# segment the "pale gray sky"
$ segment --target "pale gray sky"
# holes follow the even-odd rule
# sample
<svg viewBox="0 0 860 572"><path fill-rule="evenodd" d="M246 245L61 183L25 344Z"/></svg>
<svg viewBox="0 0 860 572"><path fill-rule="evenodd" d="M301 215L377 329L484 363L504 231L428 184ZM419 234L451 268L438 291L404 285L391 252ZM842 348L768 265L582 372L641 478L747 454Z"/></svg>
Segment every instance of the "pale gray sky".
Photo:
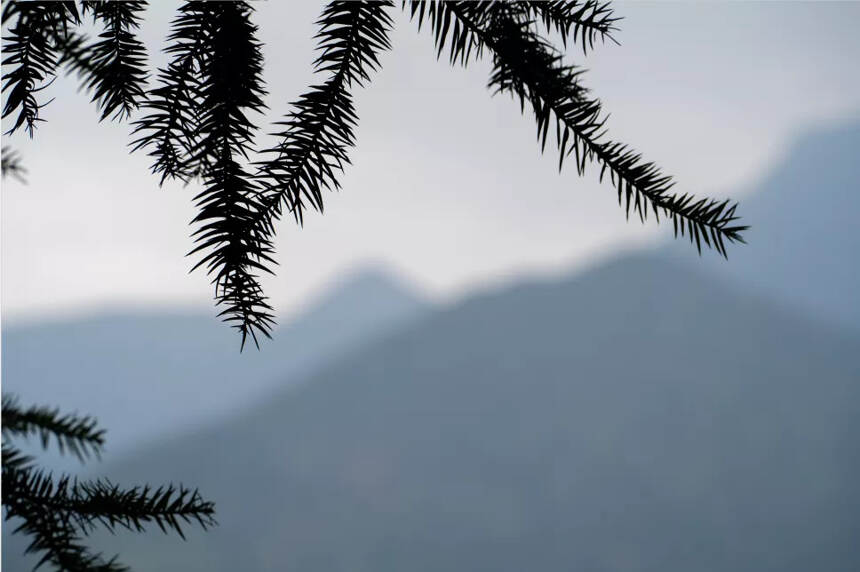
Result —
<svg viewBox="0 0 860 572"><path fill-rule="evenodd" d="M358 93L359 139L340 193L327 195L325 216L311 215L301 230L290 220L282 221L278 243L279 272L265 284L279 312L288 314L333 277L367 263L384 264L438 298L456 296L477 285L506 280L523 273L562 271L625 248L651 244L671 234L670 228L626 222L611 189L567 170L558 176L555 155L540 156L531 117L520 117L518 105L503 96L491 98L485 87L488 67L454 68L435 59L429 32L419 33L398 8L392 50L382 58L384 68L369 88ZM590 69L586 80L612 114L609 126L614 137L628 142L676 176L681 189L740 197L781 154L795 134L815 125L860 118L860 76L855 68L860 54L860 3L660 3L618 3L620 45L604 45L584 59L577 50L569 55ZM120 305L211 305L211 289L204 273L188 274L193 189L169 185L159 190L144 155L127 155L128 126L97 123L96 112L69 77L56 82L46 95L55 96L32 143L22 134L3 140L23 152L29 172L27 187L6 180L2 195L2 308L7 320L33 319ZM280 116L312 80L314 22L322 5L309 1L260 3L256 18L265 47L270 119ZM175 3L159 1L146 22L144 36L157 64Z"/></svg>

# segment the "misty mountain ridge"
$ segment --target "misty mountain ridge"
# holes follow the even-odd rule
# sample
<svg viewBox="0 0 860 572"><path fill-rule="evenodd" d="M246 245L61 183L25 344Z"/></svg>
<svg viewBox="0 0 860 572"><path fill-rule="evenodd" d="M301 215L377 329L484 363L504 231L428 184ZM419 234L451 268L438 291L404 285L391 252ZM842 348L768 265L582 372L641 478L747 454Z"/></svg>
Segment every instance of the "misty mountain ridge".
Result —
<svg viewBox="0 0 860 572"><path fill-rule="evenodd" d="M108 431L107 452L122 450L160 434L170 434L236 411L266 397L270 391L290 385L322 363L426 312L430 307L423 297L396 278L373 265L337 279L305 307L304 311L278 327L260 352L252 346L240 354L236 334L209 312L114 312L78 319L3 327L3 391L18 394L24 403L56 404L69 411L76 410L94 415ZM75 468L74 463L62 463L68 468Z"/></svg>
<svg viewBox="0 0 860 572"><path fill-rule="evenodd" d="M822 132L796 144L786 161L766 178L760 193L744 200L745 219L754 226L749 245L732 248L730 261L689 263L689 243L684 254L627 256L562 280L532 280L478 295L432 313L342 359L324 364L307 383L221 425L148 447L110 469L120 479L174 479L197 484L218 503L221 528L184 544L161 538L106 544L127 554L143 570L178 564L189 569L399 570L452 568L476 570L569 569L608 570L852 570L860 567L860 550L853 539L860 528L860 456L855 442L860 430L860 336L835 325L847 323L834 308L857 304L845 287L857 276L838 269L851 266L851 239L825 232L817 246L829 250L827 256L816 256L816 234L786 238L798 225L850 232L851 227L833 223L856 198L857 166L846 156L860 144L860 130L846 127L830 139ZM826 173L813 200L801 192L817 169ZM814 205L830 205L831 218L799 216ZM791 281L806 263L815 270L815 280Z"/></svg>
<svg viewBox="0 0 860 572"><path fill-rule="evenodd" d="M728 262L708 252L700 258L685 240L666 247L672 256L688 261L724 279L765 296L793 311L801 311L814 318L828 321L860 331L860 237L856 231L856 213L860 211L860 123L855 122L842 126L811 129L795 140L784 156L741 201L739 211L743 216L743 223L752 226L745 234L749 244L730 247Z"/></svg>
<svg viewBox="0 0 860 572"><path fill-rule="evenodd" d="M283 331L259 355L273 355L271 377L259 384L265 399L212 423L159 439L89 470L128 483L183 481L217 503L219 529L205 533L192 530L187 543L160 534L111 536L100 545L137 569L355 571L467 569L500 572L527 569L761 571L846 571L860 568L860 479L860 335L852 325L855 238L841 220L856 202L857 167L846 157L860 142L860 129L846 128L801 140L786 159L742 205L751 245L732 247L729 261L690 256L690 244L678 244L656 253L623 257L558 280L532 280L478 294L444 308L395 304L408 316L364 339L362 317L342 323L323 312L287 328L299 341L287 345ZM31 339L25 349L48 364L15 370L18 383L44 378L48 365L92 376L127 373L117 393L154 391L135 370L163 364L135 356L142 347L152 356L194 333L177 326L169 338L73 335L108 348L64 347L68 332L43 348ZM303 336L328 338L343 324L359 332L331 352L324 347L305 369L278 374L277 367L303 358ZM247 364L218 365L219 353L211 371L192 374L226 380L217 385L198 377L201 397L244 383ZM69 357L45 361L44 356L64 351L88 354L82 366ZM192 375L178 358L165 358L171 376ZM800 186L815 178L816 168L822 172L814 199L804 195ZM22 353L4 333L4 384L8 358ZM78 399L89 404L88 388L110 384L82 379ZM211 318L233 355L236 339ZM4 565L17 555L20 538L3 550ZM185 408L165 383L158 397ZM51 402L67 404L66 396L50 390ZM143 411L156 424L159 404ZM357 304L376 316L374 302ZM813 280L796 277L810 267ZM807 236L784 236L805 228Z"/></svg>
<svg viewBox="0 0 860 572"><path fill-rule="evenodd" d="M856 533L860 528L860 455L855 443L860 427L860 337L783 311L663 257L642 255L623 258L569 279L526 283L479 296L430 314L340 359L328 362L304 383L225 423L156 442L106 469L119 482L180 481L195 484L218 505L219 529L193 534L188 544L160 535L111 537L103 546L119 552L135 569L357 571L466 569L498 571L532 569L649 570L855 570L860 564Z"/></svg>

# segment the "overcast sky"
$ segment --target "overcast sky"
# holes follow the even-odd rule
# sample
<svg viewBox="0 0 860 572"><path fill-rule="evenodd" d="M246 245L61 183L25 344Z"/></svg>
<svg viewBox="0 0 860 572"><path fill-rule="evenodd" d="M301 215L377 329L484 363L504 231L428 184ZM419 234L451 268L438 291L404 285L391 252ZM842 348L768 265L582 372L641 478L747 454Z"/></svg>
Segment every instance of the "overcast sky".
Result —
<svg viewBox="0 0 860 572"><path fill-rule="evenodd" d="M289 219L281 222L278 243L279 275L265 284L280 314L292 312L328 282L365 264L383 264L436 298L453 298L479 285L508 280L524 273L560 272L627 248L646 246L671 235L670 228L626 222L611 189L566 169L559 177L555 155L540 156L532 117L519 115L519 106L505 96L491 98L486 88L487 64L463 70L435 60L429 31L419 33L398 8L392 51L383 55L383 68L369 88L356 94L360 125L341 193L327 195L325 216L311 214L301 230ZM621 46L603 45L586 58L571 49L570 58L590 68L585 80L612 113L609 128L614 137L631 144L676 177L681 189L739 198L778 159L796 134L817 125L860 118L860 76L855 68L860 54L860 3L687 3L616 3ZM144 155L128 156L128 126L97 122L96 112L71 78L62 78L45 95L57 99L42 111L45 119L30 142L23 133L2 140L22 151L29 171L27 187L5 180L2 195L2 305L4 320L36 319L116 306L210 306L211 289L204 273L188 274L193 189L168 184L160 190ZM270 116L255 118L259 124L279 117L312 80L314 22L322 5L310 1L260 3L255 17L265 49ZM149 11L143 34L155 64L164 63L160 53L175 5L165 0Z"/></svg>

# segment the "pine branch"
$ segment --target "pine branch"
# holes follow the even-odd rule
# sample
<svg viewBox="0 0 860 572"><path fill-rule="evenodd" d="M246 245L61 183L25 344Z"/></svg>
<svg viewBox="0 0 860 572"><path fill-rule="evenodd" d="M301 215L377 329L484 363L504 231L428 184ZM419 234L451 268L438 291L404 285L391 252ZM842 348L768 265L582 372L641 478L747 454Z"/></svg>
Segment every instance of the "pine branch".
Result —
<svg viewBox="0 0 860 572"><path fill-rule="evenodd" d="M165 533L172 530L184 539L183 525L195 522L204 529L215 525L213 503L203 500L198 491L171 485L153 489L148 486L124 489L106 480L99 480L79 482L65 475L54 481L51 475L31 467L19 468L10 467L4 471L4 489L8 488L9 494L4 490L4 504L19 506L37 507L39 511L60 517L63 523L73 525L82 532L89 533L97 523L112 531L118 527L137 532L144 532L146 524L155 524Z"/></svg>
<svg viewBox="0 0 860 572"><path fill-rule="evenodd" d="M198 140L190 150L190 162L206 166L203 191L194 198L200 211L192 222L202 225L193 233L198 246L190 253L206 252L193 269L204 266L213 279L217 304L224 309L218 314L241 332L243 348L248 336L258 345L258 333L269 337L274 321L272 310L259 284L259 273L269 271L265 264L274 264L271 241L262 227L255 223L264 211L260 189L240 163L248 158L255 126L247 119L246 111L263 111L262 52L255 36L257 28L250 20L251 6L245 2L226 3L194 4L187 7L193 37L202 38L203 46L199 53L199 111L194 119Z"/></svg>
<svg viewBox="0 0 860 572"><path fill-rule="evenodd" d="M151 90L142 106L149 113L141 119L134 122L134 133L139 137L132 142L132 152L145 148L151 148L149 155L155 159L152 169L153 173L161 175L160 184L167 178L176 179L187 182L192 178L203 174L209 165L199 158L196 164L192 162L192 150L199 144L200 134L198 129L203 87L200 74L204 53L210 51L213 19L206 17L207 12L201 3L187 2L179 9L179 15L173 22L168 39L170 43L165 52L173 57L167 67L160 69L157 76L159 87Z"/></svg>
<svg viewBox="0 0 860 572"><path fill-rule="evenodd" d="M569 41L573 43L580 42L584 53L594 48L595 43L610 41L618 44L611 34L618 29L614 24L621 19L613 15L613 11L609 2L597 0L550 0L548 1L530 1L521 3L530 14L541 21L547 29L552 30L560 35L565 49Z"/></svg>
<svg viewBox="0 0 860 572"><path fill-rule="evenodd" d="M4 462L2 500L5 511L4 520L19 519L21 523L13 530L13 534L22 533L32 538L24 553L43 553L35 568L49 563L61 570L88 572L118 572L129 569L117 563L116 558L106 560L99 554L92 554L81 542L82 531L77 530L69 514L38 501L51 497L57 489L49 476L43 472L30 468L11 467Z"/></svg>
<svg viewBox="0 0 860 572"><path fill-rule="evenodd" d="M198 245L188 254L208 250L192 270L204 265L213 279L217 304L225 309L217 314L240 332L242 349L249 335L259 348L258 332L268 337L275 322L272 308L264 294L258 279L259 272L270 272L264 263L277 264L272 257L273 247L267 235L258 229L255 222L262 210L258 197L259 189L234 158L229 147L225 144L220 155L206 177L206 187L195 199L200 210L192 223L203 223L193 234Z"/></svg>
<svg viewBox="0 0 860 572"><path fill-rule="evenodd" d="M116 556L106 560L102 554L92 552L83 545L81 535L72 529L63 527L53 516L40 513L20 512L15 515L24 521L12 533L23 533L32 539L25 550L25 554L43 554L33 569L37 569L46 564L51 564L59 570L71 572L125 572L131 569L118 562Z"/></svg>
<svg viewBox="0 0 860 572"><path fill-rule="evenodd" d="M49 473L35 466L33 460L5 441L11 435L25 436L34 432L43 434L43 444L47 439L46 435L54 435L62 442L69 439L75 442L69 447L98 449L101 445L101 432L94 432L94 423L69 416L59 417L56 412L42 408L20 409L12 398L3 397L2 420L4 442L2 446L2 500L5 520L18 519L20 523L13 533L22 532L31 538L26 553L42 553L36 568L48 562L61 570L114 572L128 569L113 558L108 560L101 555L92 553L82 544L82 539L100 525L112 532L119 528L140 532L153 523L165 533L174 532L184 539L184 527L195 523L204 529L215 526L213 503L203 500L196 490L171 485L154 488L147 486L124 489L106 480L80 481L64 475L55 480Z"/></svg>
<svg viewBox="0 0 860 572"><path fill-rule="evenodd" d="M259 164L256 178L262 186L254 205L234 218L238 234L245 237L238 246L254 255L254 267L261 271L270 271L266 264L276 264L271 257L275 220L279 219L285 206L301 224L306 200L319 211L323 211L322 188L340 188L334 174L349 162L346 150L354 144L354 126L357 119L349 90L353 84L362 85L379 66L378 53L390 46L386 35L392 21L385 11L392 3L332 2L325 9L318 23L321 28L318 35L320 55L314 64L317 73L331 73L325 84L314 87L295 103L295 110L280 124L286 128L277 134L282 140L278 147L262 151L275 157ZM229 288L222 292L222 300L227 306L228 316L242 332L243 344L248 330L253 336L255 328L268 336L273 320L269 314L262 319L253 312L236 312L234 308L245 308L256 299L264 299L255 281L249 288ZM205 259L211 271L220 267L221 273L230 268L228 257L217 254ZM217 236L217 224L205 226L206 231Z"/></svg>
<svg viewBox="0 0 860 572"><path fill-rule="evenodd" d="M27 172L22 163L20 154L16 151L7 147L3 147L0 151L0 175L3 178L10 176L24 183L26 182L24 176Z"/></svg>
<svg viewBox="0 0 860 572"><path fill-rule="evenodd" d="M81 543L80 533L75 529L68 514L45 506L33 499L49 498L56 488L48 475L31 467L23 467L6 462L7 447L4 443L4 452L2 501L5 511L4 520L18 519L21 521L12 534L23 533L32 539L24 553L43 554L36 566L36 569L49 562L61 570L89 571L93 570L108 571L127 570L114 560L106 561L99 555L91 554Z"/></svg>
<svg viewBox="0 0 860 572"><path fill-rule="evenodd" d="M214 504L203 500L198 491L171 485L154 489L147 486L123 490L107 481L98 481L76 484L70 493L69 510L90 522L96 520L111 530L119 526L130 530L143 531L146 523L155 523L165 534L171 529L184 539L183 523L188 524L195 522L204 530L216 524L214 517Z"/></svg>
<svg viewBox="0 0 860 572"><path fill-rule="evenodd" d="M390 2L352 2L334 1L327 5L318 21L320 30L316 36L320 55L314 63L316 73L330 73L325 83L313 87L293 104L294 109L279 125L284 128L275 135L282 139L279 145L262 152L275 156L260 163L258 176L266 189L268 206L262 226L271 227L273 219L280 218L284 206L302 224L305 201L318 211L323 212L322 190L340 188L335 174L350 162L346 151L355 144L354 130L357 120L350 89L354 85L362 86L370 79L369 74L379 68L378 54L390 48L388 36L392 21L386 10L394 4Z"/></svg>
<svg viewBox="0 0 860 572"><path fill-rule="evenodd" d="M46 407L32 407L25 409L20 408L16 399L5 395L2 400L2 433L23 436L38 435L44 449L48 446L51 438L55 439L61 452L69 451L83 462L89 455L99 456L103 448L105 431L97 428L96 420L88 416L80 417L73 414L60 415L59 410Z"/></svg>
<svg viewBox="0 0 860 572"><path fill-rule="evenodd" d="M8 93L2 114L3 119L18 111L14 124L6 133L11 134L23 125L31 137L38 121L40 121L39 112L48 102L42 103L37 98L37 94L53 82L57 58L52 38L66 32L68 25L78 23L79 19L75 2L32 1L28 2L6 2L2 18L4 23L14 20L8 29L8 34L4 39L5 56L2 62L4 69L13 68L3 74L2 91Z"/></svg>
<svg viewBox="0 0 860 572"><path fill-rule="evenodd" d="M166 70L160 70L158 76L163 85L150 91L148 98L143 107L149 110L150 114L134 123L134 134L141 134L139 138L132 142L132 153L147 146L152 148L148 155L155 159L151 169L154 174L160 174L159 186L167 179L179 180L186 183L198 173L188 165L189 150L194 144L196 136L193 126L196 122L196 102L193 95L198 80L192 72L193 63L189 58L178 63L171 62Z"/></svg>
<svg viewBox="0 0 860 572"><path fill-rule="evenodd" d="M549 132L554 123L559 153L559 170L567 156L574 155L578 174L584 174L587 163L592 162L601 167L600 180L607 174L618 191L619 203L624 206L628 216L632 208L644 222L650 209L658 221L661 212L672 220L675 235L687 235L701 253L702 242L727 257L725 242L744 242L741 234L747 227L736 224L736 204L712 199L696 199L693 195L673 193L674 182L653 163L643 161L640 155L626 145L605 139L605 120L599 100L591 98L579 82L583 70L564 64L561 54L534 31L535 23L518 4L495 3L492 7L490 17L477 20L470 18L468 3L446 2L449 9L493 56L494 69L489 84L499 92L510 93L519 100L522 109L527 101L532 107L537 124L538 139L544 149Z"/></svg>
<svg viewBox="0 0 860 572"><path fill-rule="evenodd" d="M449 2L444 2L417 0L413 0L408 3L410 10L410 18L417 21L419 32L423 24L425 16L430 23L430 27L437 50L437 58L441 57L446 45L449 47L449 61L452 65L458 62L464 66L474 59L481 58L483 51L483 42L480 37L471 27L463 25L461 19L456 16ZM490 16L495 0L484 1L464 2L458 7L467 17L479 27L483 27ZM403 6L404 10L408 2L404 1Z"/></svg>
<svg viewBox="0 0 860 572"><path fill-rule="evenodd" d="M94 76L96 68L93 62L92 43L88 35L75 31L68 32L54 37L53 41L57 52L57 68L65 66L69 72L77 74L82 79Z"/></svg>
<svg viewBox="0 0 860 572"><path fill-rule="evenodd" d="M26 455L14 447L4 443L2 446L2 468L5 470L13 470L26 468L28 466L33 462L32 456Z"/></svg>
<svg viewBox="0 0 860 572"><path fill-rule="evenodd" d="M145 96L144 89L147 76L145 48L132 32L140 27L141 14L146 7L146 1L84 1L82 5L84 14L91 13L95 22L104 25L104 31L99 35L100 41L85 47L87 67L78 65L84 77L84 89L93 93L92 100L102 112L101 121L114 113L114 119L127 118Z"/></svg>
<svg viewBox="0 0 860 572"><path fill-rule="evenodd" d="M257 28L250 20L252 9L248 2L212 3L186 2L174 22L167 51L173 57L168 67L159 72L160 87L153 91L144 106L150 113L135 123L135 132L139 137L132 143L134 151L149 146L155 161L152 172L161 173L161 183L168 177L186 181L195 176L203 177L204 190L194 198L200 211L192 222L202 224L193 234L198 245L189 253L206 252L194 269L204 265L213 279L217 304L224 309L218 314L240 331L243 346L250 336L258 346L258 333L269 337L274 321L273 311L259 284L259 273L269 271L265 264L275 264L269 232L263 223L266 209L262 190L241 164L248 159L254 128L246 115L247 111L263 111L262 52L255 36Z"/></svg>

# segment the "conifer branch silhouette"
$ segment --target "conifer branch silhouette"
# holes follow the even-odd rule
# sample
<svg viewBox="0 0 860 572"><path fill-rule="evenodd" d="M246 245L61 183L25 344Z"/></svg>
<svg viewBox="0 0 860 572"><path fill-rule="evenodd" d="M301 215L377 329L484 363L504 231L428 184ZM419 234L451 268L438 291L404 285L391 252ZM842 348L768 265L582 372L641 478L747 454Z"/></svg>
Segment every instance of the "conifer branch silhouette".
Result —
<svg viewBox="0 0 860 572"><path fill-rule="evenodd" d="M99 526L111 531L121 528L142 533L147 525L154 524L165 533L174 532L184 539L184 526L195 523L205 530L215 524L213 503L204 500L196 490L171 485L154 488L147 486L124 489L106 480L79 481L66 475L57 478L35 465L34 460L6 441L11 438L39 435L43 448L56 441L61 452L70 451L82 461L91 454L100 455L104 444L104 430L99 429L92 417L67 414L61 416L57 410L44 407L21 408L14 398L4 396L2 403L2 500L5 520L16 525L13 533L23 533L31 539L26 552L41 555L36 567L48 563L60 570L77 571L113 571L128 570L113 557L109 559L88 549L82 539Z"/></svg>
<svg viewBox="0 0 860 572"><path fill-rule="evenodd" d="M463 22L457 17L452 9L452 3L446 2L403 1L404 11L408 5L410 12L410 18L416 21L420 32L426 17L430 25L439 58L447 45L449 49L449 62L452 66L457 63L464 66L470 62L481 57L483 52L483 41L473 28L467 26L463 26ZM459 7L471 22L480 23L490 16L494 0L482 0L474 2L463 2Z"/></svg>
<svg viewBox="0 0 860 572"><path fill-rule="evenodd" d="M448 10L472 38L470 42L491 52L494 65L489 84L497 92L508 92L518 100L522 110L528 101L535 115L538 139L543 151L550 131L554 126L559 155L559 171L567 157L573 155L578 175L583 175L590 161L600 166L600 180L608 174L628 217L632 208L644 223L650 210L658 221L661 212L672 220L675 235L687 235L701 254L702 242L727 257L725 242L743 242L742 233L747 227L736 224L736 204L707 198L699 199L688 193L673 193L674 183L671 177L664 175L654 163L643 161L641 156L626 145L607 139L602 105L579 83L584 70L564 63L562 54L536 32L528 4L494 2L476 18L472 2L445 2ZM445 41L445 28L439 28L439 19L431 19L439 50ZM452 62L464 50L453 35L450 44ZM587 36L579 38L586 43Z"/></svg>
<svg viewBox="0 0 860 572"><path fill-rule="evenodd" d="M192 150L192 160L208 166L203 178L204 190L195 197L200 212L192 222L202 224L193 234L198 244L191 253L207 251L194 268L205 266L213 279L217 303L225 308L218 314L240 331L243 347L249 335L258 346L258 332L268 337L275 317L258 281L258 272L270 272L266 264L273 264L271 240L254 222L264 209L260 188L239 161L247 160L253 139L254 126L245 115L247 110L263 109L262 56L259 42L255 39L256 27L250 21L251 6L245 2L207 4L202 11L203 19L211 22L210 49L202 52L200 73L203 92L196 126L200 140Z"/></svg>
<svg viewBox="0 0 860 572"><path fill-rule="evenodd" d="M8 35L4 39L3 80L2 91L8 93L1 117L5 118L18 110L18 115L13 125L5 134L12 134L23 125L31 137L38 121L40 109L48 104L37 101L37 94L53 81L57 58L52 37L65 33L69 26L79 23L79 16L75 2L71 1L56 2L44 1L22 2L6 2L2 16L3 25L14 18L14 23L9 26Z"/></svg>
<svg viewBox="0 0 860 572"><path fill-rule="evenodd" d="M211 48L211 22L201 4L187 2L180 7L178 17L174 20L165 53L173 57L168 66L158 72L159 87L152 89L142 107L149 113L134 123L134 134L139 137L132 142L132 152L147 147L152 147L149 156L156 158L152 168L153 173L161 175L159 185L169 178L187 181L204 173L206 164L192 164L192 150L197 146L199 139L198 126L203 87L200 74L203 54Z"/></svg>
<svg viewBox="0 0 860 572"><path fill-rule="evenodd" d="M245 113L263 110L262 54L255 36L257 27L249 21L252 8L247 2L188 3L182 6L170 37L173 44L167 49L174 57L168 68L160 72L161 85L145 105L151 113L136 123L139 139L134 142L134 149L153 145L156 160L153 171L165 177L188 178L196 174L201 176L204 188L195 198L199 213L191 223L200 225L193 234L198 245L189 254L202 252L203 256L192 270L204 266L212 277L217 305L224 307L219 314L241 332L242 348L249 337L259 346L258 333L269 337L274 321L272 309L259 284L259 272L270 272L268 265L275 264L269 233L257 222L265 211L261 188L244 166L251 148L255 128Z"/></svg>
<svg viewBox="0 0 860 572"><path fill-rule="evenodd" d="M22 182L26 182L24 176L27 172L23 165L20 154L15 150L4 146L0 151L0 176L5 179L8 175Z"/></svg>
<svg viewBox="0 0 860 572"><path fill-rule="evenodd" d="M53 40L57 54L57 68L65 67L68 72L76 74L82 81L94 76L96 68L92 48L92 41L87 35L70 29L65 33L53 36Z"/></svg>
<svg viewBox="0 0 860 572"><path fill-rule="evenodd" d="M284 205L301 224L306 201L318 211L323 212L322 190L340 188L336 175L348 162L347 149L354 146L354 129L357 119L350 90L353 85L363 86L370 81L370 73L379 69L378 53L390 49L388 34L393 22L387 12L393 2L362 2L336 1L328 4L317 23L321 28L317 35L319 56L314 63L315 73L330 73L324 84L313 87L293 104L294 109L279 125L285 128L275 134L281 141L276 147L264 150L263 154L273 154L274 158L259 162L258 177L267 188L270 202L269 215L279 217Z"/></svg>
<svg viewBox="0 0 860 572"><path fill-rule="evenodd" d="M68 414L60 415L59 410L36 406L25 409L20 408L15 398L4 396L2 402L2 430L4 434L21 436L36 435L40 438L43 449L47 448L52 437L55 439L60 452L69 451L82 461L90 455L98 456L104 444L104 430L97 429L95 419Z"/></svg>
<svg viewBox="0 0 860 572"><path fill-rule="evenodd" d="M564 48L568 47L568 42L575 44L579 42L584 53L594 49L594 45L599 42L611 41L617 44L612 34L616 30L615 23L621 19L614 16L613 11L609 3L596 0L578 0L574 1L554 0L538 1L522 2L526 10L537 20L541 21L548 30L554 31L561 36Z"/></svg>
<svg viewBox="0 0 860 572"><path fill-rule="evenodd" d="M338 177L349 162L348 151L355 143L356 114L350 89L370 83L370 74L380 68L379 54L390 48L391 2L328 2L318 21L319 54L314 69L326 79L300 96L277 128L275 146L256 143L257 129L246 116L249 111L263 112L262 57L248 2L183 2L168 39L169 64L157 72L157 87L146 88L146 54L134 34L144 2L84 2L82 11L95 17L106 29L95 44L70 27L80 22L75 2L8 2L3 14L4 22L10 19L6 64L13 70L4 75L3 92L8 94L2 116L19 113L11 132L24 125L31 134L41 106L35 94L52 80L60 64L81 76L104 117L127 118L139 104L144 115L134 121L133 151L145 149L153 159L152 170L161 180L200 181L204 187L195 199L199 212L193 222L199 263L212 277L219 315L240 331L242 348L249 337L259 346L258 335L270 336L274 321L272 308L260 285L260 275L273 272L275 223L288 211L302 225L307 207L323 212L323 191L339 189ZM403 7L420 28L428 21L439 57L447 50L449 63L467 65L488 53L494 65L488 85L494 93L507 93L534 112L541 150L554 130L560 170L570 156L580 176L591 163L613 184L628 218L631 210L644 222L650 214L671 218L675 235L687 236L701 254L702 243L727 257L726 243L743 242L736 204L675 192L674 180L625 144L609 139L602 104L582 84L583 68L565 63L563 53L538 31L558 35L564 47L579 46L585 54L602 42L613 41L618 20L608 2L598 0L506 1L403 1Z"/></svg>
<svg viewBox="0 0 860 572"><path fill-rule="evenodd" d="M128 118L145 96L144 89L147 75L145 71L147 63L145 48L132 32L139 28L142 13L146 6L146 1L86 1L82 3L82 14L90 13L94 21L104 26L104 31L98 36L101 40L83 49L87 51L88 69L83 71L85 90L92 92L92 100L102 112L102 121L113 114L115 119Z"/></svg>

